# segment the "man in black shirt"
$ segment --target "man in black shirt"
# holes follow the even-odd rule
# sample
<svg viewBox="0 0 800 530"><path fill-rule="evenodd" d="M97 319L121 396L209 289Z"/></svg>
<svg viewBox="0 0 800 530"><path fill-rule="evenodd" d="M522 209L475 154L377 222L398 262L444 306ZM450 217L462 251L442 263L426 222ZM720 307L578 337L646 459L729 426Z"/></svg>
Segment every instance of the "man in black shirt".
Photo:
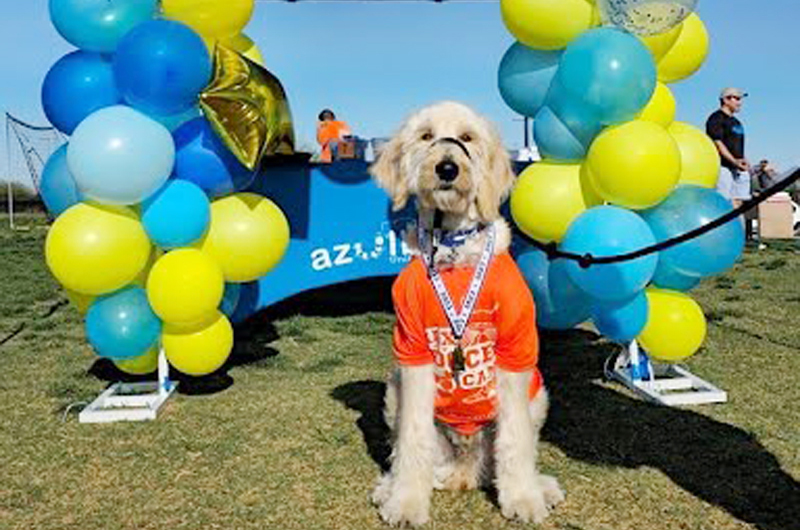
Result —
<svg viewBox="0 0 800 530"><path fill-rule="evenodd" d="M733 115L741 111L743 99L748 95L738 88L725 88L720 95L720 109L715 112L708 118L706 126L707 134L714 142L719 152L721 159L722 168L717 186L717 190L728 199L732 201L735 207L751 197L750 166L745 156L745 134L741 122Z"/></svg>

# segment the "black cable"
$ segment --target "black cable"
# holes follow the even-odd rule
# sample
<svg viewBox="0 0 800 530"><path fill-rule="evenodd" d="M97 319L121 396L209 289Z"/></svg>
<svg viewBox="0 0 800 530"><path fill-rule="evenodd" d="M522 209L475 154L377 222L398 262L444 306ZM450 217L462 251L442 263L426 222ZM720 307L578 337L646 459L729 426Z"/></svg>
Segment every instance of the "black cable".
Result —
<svg viewBox="0 0 800 530"><path fill-rule="evenodd" d="M727 223L761 204L774 195L785 190L800 179L800 168L794 168L790 174L762 193L744 202L739 207L703 226L659 243L634 251L614 256L595 257L590 254L581 255L559 250L555 243L545 243L535 240L518 230L516 231L522 238L533 246L546 253L549 260L562 259L568 259L578 262L582 268L588 268L593 265L618 263L632 260L671 248L682 243L699 237Z"/></svg>

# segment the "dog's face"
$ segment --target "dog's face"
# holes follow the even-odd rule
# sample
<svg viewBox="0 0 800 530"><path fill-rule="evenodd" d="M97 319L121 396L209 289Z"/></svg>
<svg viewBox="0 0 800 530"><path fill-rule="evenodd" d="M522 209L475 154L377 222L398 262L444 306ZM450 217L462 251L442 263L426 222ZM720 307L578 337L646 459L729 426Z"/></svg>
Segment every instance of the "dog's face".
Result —
<svg viewBox="0 0 800 530"><path fill-rule="evenodd" d="M420 206L425 209L438 209L444 212L465 215L490 222L499 217L499 206L509 192L514 180L508 155L496 130L488 121L463 104L445 102L428 107L411 116L387 145L370 171L378 183L392 198L395 211L403 208L411 196L416 196Z"/></svg>

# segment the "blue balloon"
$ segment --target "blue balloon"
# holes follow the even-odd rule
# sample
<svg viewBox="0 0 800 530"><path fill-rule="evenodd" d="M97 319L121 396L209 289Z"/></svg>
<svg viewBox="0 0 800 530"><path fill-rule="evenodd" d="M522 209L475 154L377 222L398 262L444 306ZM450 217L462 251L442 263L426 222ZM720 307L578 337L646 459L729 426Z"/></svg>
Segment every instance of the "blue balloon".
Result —
<svg viewBox="0 0 800 530"><path fill-rule="evenodd" d="M255 174L240 163L214 132L209 122L204 118L198 118L184 124L173 133L177 150L174 177L180 179L187 180L195 183L213 198L229 194L247 188L253 181Z"/></svg>
<svg viewBox="0 0 800 530"><path fill-rule="evenodd" d="M515 252L517 264L533 294L536 306L537 323L542 329L565 330L590 319L591 301L586 295L572 283L566 271L564 260L556 260L551 263L545 253L531 246L523 245L522 249Z"/></svg>
<svg viewBox="0 0 800 530"><path fill-rule="evenodd" d="M205 234L210 222L210 204L207 196L198 186L190 182L182 180L170 180L164 187L142 204L142 222L149 237L155 244L164 249L172 249L191 245Z"/></svg>
<svg viewBox="0 0 800 530"><path fill-rule="evenodd" d="M99 109L121 103L122 98L116 86L111 62L99 54L89 52L75 51L61 58L50 70L44 80L42 91L42 102L45 114L54 127L69 136L83 119Z"/></svg>
<svg viewBox="0 0 800 530"><path fill-rule="evenodd" d="M241 294L241 284L233 283L226 283L222 301L220 305L220 311L229 317L233 317L239 302Z"/></svg>
<svg viewBox="0 0 800 530"><path fill-rule="evenodd" d="M134 358L143 355L155 345L159 339L163 325L150 307L145 290L139 287L128 287L115 293L99 298L91 305L86 317L86 332L90 344L101 357L117 360Z"/></svg>
<svg viewBox="0 0 800 530"><path fill-rule="evenodd" d="M118 87L128 103L147 114L170 115L181 113L196 105L200 92L210 81L212 70L211 60L204 41L187 26L178 22L166 20L153 20L141 24L126 35L120 43L115 54L113 67Z"/></svg>
<svg viewBox="0 0 800 530"><path fill-rule="evenodd" d="M191 107L191 108L178 114L166 115L157 115L151 114L150 117L161 124L172 132L176 131L179 127L188 122L199 117L203 117L199 107Z"/></svg>
<svg viewBox="0 0 800 530"><path fill-rule="evenodd" d="M625 122L634 118L649 101L656 87L657 73L653 58L650 52L635 36L620 30L606 27L587 31L567 47L564 53L550 93L582 102L591 107L603 124L612 124Z"/></svg>
<svg viewBox="0 0 800 530"><path fill-rule="evenodd" d="M681 273L659 259L659 263L652 281L653 285L659 288L685 292L692 290L701 282L702 278L698 276L692 276Z"/></svg>
<svg viewBox="0 0 800 530"><path fill-rule="evenodd" d="M664 274L673 271L689 277L701 278L718 274L732 267L742 254L745 240L743 224L739 217L722 226L697 238L685 242L661 252L659 260L659 269L665 270ZM731 211L733 205L715 190L692 185L685 185L679 187L665 200L657 206L641 213L642 218L646 221L658 241L663 241L685 233L705 225Z"/></svg>
<svg viewBox="0 0 800 530"><path fill-rule="evenodd" d="M82 196L69 170L67 163L67 145L65 144L55 151L48 160L43 170L39 186L41 196L50 215L56 217L82 200Z"/></svg>
<svg viewBox="0 0 800 530"><path fill-rule="evenodd" d="M649 310L647 298L644 291L640 291L633 299L615 303L596 302L592 309L592 318L598 331L606 337L617 342L630 342L640 335L647 322Z"/></svg>
<svg viewBox="0 0 800 530"><path fill-rule="evenodd" d="M553 78L557 71L562 51L536 50L517 42L508 48L501 61L498 74L498 83L501 96L507 105L513 110L519 114L533 118L544 104Z"/></svg>
<svg viewBox="0 0 800 530"><path fill-rule="evenodd" d="M582 101L564 97L563 93L553 93L549 99L547 105L551 110L555 114L587 151L594 140L604 128L601 120L597 113L588 105Z"/></svg>
<svg viewBox="0 0 800 530"><path fill-rule="evenodd" d="M537 114L533 124L533 138L539 152L544 158L568 161L577 161L585 158L588 147L581 143L569 129L549 107L543 107Z"/></svg>
<svg viewBox="0 0 800 530"><path fill-rule="evenodd" d="M533 132L534 140L540 153L546 158L568 161L576 161L584 159L592 142L602 129L602 125L591 117L590 113L581 114L577 109L565 109L563 116L550 106L545 106L537 113L533 126Z"/></svg>
<svg viewBox="0 0 800 530"><path fill-rule="evenodd" d="M175 149L172 137L166 128L130 107L118 105L96 111L79 125L71 139L67 156L70 170L81 192L88 198L105 203L130 205L143 201L162 187L172 172L175 159Z"/></svg>
<svg viewBox="0 0 800 530"><path fill-rule="evenodd" d="M561 249L581 256L590 254L594 257L614 256L638 250L655 244L655 238L647 224L636 213L614 206L600 206L588 210L579 216L570 226L562 242ZM594 298L606 301L620 301L629 299L638 292L644 289L653 277L658 261L657 253L632 260L610 264L594 265L584 269L577 261L568 261L567 270L574 283Z"/></svg>
<svg viewBox="0 0 800 530"><path fill-rule="evenodd" d="M54 25L63 38L75 46L84 50L109 53L115 50L120 39L137 25L156 16L159 0L49 0L49 6L51 19Z"/></svg>

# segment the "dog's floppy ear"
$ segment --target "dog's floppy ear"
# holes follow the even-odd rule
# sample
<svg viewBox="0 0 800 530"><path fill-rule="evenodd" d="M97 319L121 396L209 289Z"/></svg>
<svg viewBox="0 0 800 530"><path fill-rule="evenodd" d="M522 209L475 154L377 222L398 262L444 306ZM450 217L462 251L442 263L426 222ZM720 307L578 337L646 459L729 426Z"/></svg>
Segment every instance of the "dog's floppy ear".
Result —
<svg viewBox="0 0 800 530"><path fill-rule="evenodd" d="M509 155L502 143L501 137L491 124L487 124L488 135L487 158L487 171L485 177L480 181L476 201L479 214L485 222L490 222L499 217L499 208L510 192L515 182L515 175L512 169Z"/></svg>
<svg viewBox="0 0 800 530"><path fill-rule="evenodd" d="M404 208L409 198L409 191L401 170L401 135L397 134L387 143L381 151L376 160L369 169L370 174L373 176L377 184L388 193L393 203L393 209L397 211Z"/></svg>

